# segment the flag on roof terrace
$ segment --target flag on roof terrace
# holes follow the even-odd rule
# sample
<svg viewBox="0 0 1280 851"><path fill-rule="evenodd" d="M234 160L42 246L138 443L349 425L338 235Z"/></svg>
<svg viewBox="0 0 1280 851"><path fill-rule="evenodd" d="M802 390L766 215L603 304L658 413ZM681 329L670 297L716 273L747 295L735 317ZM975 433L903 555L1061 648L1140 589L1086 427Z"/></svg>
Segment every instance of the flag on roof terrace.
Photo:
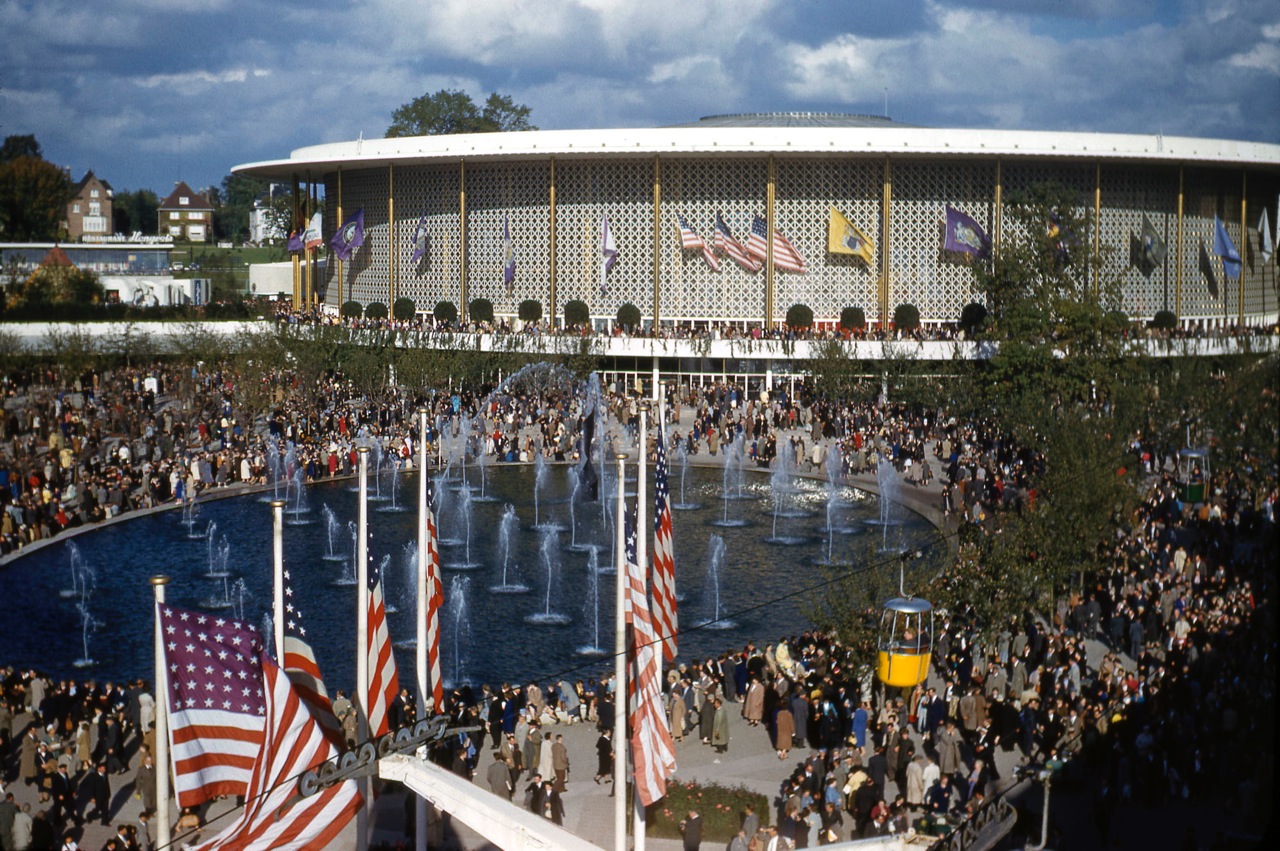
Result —
<svg viewBox="0 0 1280 851"><path fill-rule="evenodd" d="M772 242L774 267L806 274L807 268L805 262L798 252L775 225ZM762 262L767 260L768 225L765 219L758 215L753 218L751 233L745 245L747 251Z"/></svg>
<svg viewBox="0 0 1280 851"><path fill-rule="evenodd" d="M746 249L733 235L719 213L717 213L713 240L715 248L723 252L741 266L751 272L759 271L762 267L751 256Z"/></svg>
<svg viewBox="0 0 1280 851"><path fill-rule="evenodd" d="M334 235L330 244L337 259L345 261L357 250L363 245L365 236L364 231L364 211L362 206L348 219Z"/></svg>
<svg viewBox="0 0 1280 851"><path fill-rule="evenodd" d="M313 214L303 235L304 247L308 250L320 247L323 243L322 230L322 214L318 211Z"/></svg>
<svg viewBox="0 0 1280 851"><path fill-rule="evenodd" d="M719 263L707 242L690 226L681 214L677 213L677 221L682 250L696 249L700 250L707 264L716 272L720 271Z"/></svg>
<svg viewBox="0 0 1280 851"><path fill-rule="evenodd" d="M1225 278L1234 279L1240 276L1241 270L1241 254L1230 237L1222 220L1215 213L1215 227L1214 252L1221 260Z"/></svg>
<svg viewBox="0 0 1280 851"><path fill-rule="evenodd" d="M867 265L872 264L874 255L874 244L845 216L833 206L830 212L828 231L828 253L856 255Z"/></svg>
<svg viewBox="0 0 1280 851"><path fill-rule="evenodd" d="M972 217L947 205L944 249L948 251L967 254L974 257L985 258L990 250L990 240L983 230Z"/></svg>

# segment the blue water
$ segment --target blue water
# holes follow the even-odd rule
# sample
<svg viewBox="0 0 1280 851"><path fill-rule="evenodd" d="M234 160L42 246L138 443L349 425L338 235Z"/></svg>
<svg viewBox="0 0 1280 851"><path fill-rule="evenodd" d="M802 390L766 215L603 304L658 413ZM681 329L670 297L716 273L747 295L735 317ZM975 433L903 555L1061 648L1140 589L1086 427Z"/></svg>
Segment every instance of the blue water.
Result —
<svg viewBox="0 0 1280 851"><path fill-rule="evenodd" d="M92 667L74 666L84 654L78 601L62 596L72 586L68 546L59 543L0 568L0 598L10 600L10 613L0 623L0 662L37 667L57 678L114 680L153 676L151 575L169 574L168 602L194 608L223 594L223 580L204 579L209 554L204 538L192 538L179 510L139 518L74 538L84 560L98 575L87 609L100 625L88 638ZM538 555L541 534L533 528L533 467L497 467L489 469L489 489L500 501L473 504L472 560L484 563L480 569L456 574L448 566L465 558L462 547L443 548L446 592L453 574L470 577L463 644L455 650L446 599L441 654L447 684L455 680L455 657L461 657L465 681L494 683L596 676L612 667L611 657L584 659L575 649L591 643L592 610L586 574L587 553L561 550L558 587L552 588L552 608L572 618L568 626L531 626L524 618L545 609L545 572ZM789 503L792 513L811 512L811 516L779 519L779 532L803 542L785 547L766 543L773 527L770 481L766 475L747 477L748 500L731 502L729 513L751 524L727 529L708 524L724 516L720 469L689 470L685 498L703 504L700 510L674 512L674 539L683 626L708 620L713 605L706 583L708 541L712 531L725 539L727 554L721 573L721 612L737 624L732 630L696 630L682 637L680 658L707 657L750 640L767 641L805 628L815 595L792 597L753 611L741 612L832 577L831 569L814 565L825 555L825 485L802 479ZM357 499L348 482L310 485L306 525L285 525L284 550L299 605L329 690L349 687L354 680L356 589L334 584L350 565L322 558L329 549L321 506L329 505L341 522L338 551L349 557L351 545L345 522L356 517ZM231 544L228 585L243 577L245 619L261 628L271 607L271 514L260 494L202 503L192 529L200 535L212 519ZM393 642L411 640L415 633L410 574L404 567L404 545L416 539L417 474L411 474L400 482L401 513L379 511L387 503L371 503L369 553L374 566L390 553L392 563L384 582L386 597L399 609L388 616ZM526 595L494 595L486 590L500 581L498 526L506 502L514 503L520 518L516 578L531 588ZM569 470L554 467L541 500L542 517L568 527ZM612 565L611 545L602 529L600 504L578 505L578 539L601 542L600 565ZM876 498L846 488L839 522L855 525L880 515ZM837 553L857 564L877 560L878 535L837 536ZM614 576L601 575L601 643L612 648ZM900 529L906 543L923 540L933 530L914 515ZM451 501L440 516L440 537L463 537ZM412 682L413 648L395 650L403 681ZM601 493L617 486L606 478Z"/></svg>

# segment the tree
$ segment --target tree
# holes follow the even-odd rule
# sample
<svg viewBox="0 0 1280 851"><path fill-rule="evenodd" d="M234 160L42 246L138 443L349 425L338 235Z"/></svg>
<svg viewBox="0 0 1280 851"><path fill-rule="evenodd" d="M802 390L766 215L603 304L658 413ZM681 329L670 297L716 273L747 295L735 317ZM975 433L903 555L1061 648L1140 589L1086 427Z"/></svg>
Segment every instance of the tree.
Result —
<svg viewBox="0 0 1280 851"><path fill-rule="evenodd" d="M494 308L492 303L489 299L483 298L477 298L472 301L470 305L469 312L471 318L474 322L492 324L495 320Z"/></svg>
<svg viewBox="0 0 1280 851"><path fill-rule="evenodd" d="M528 120L530 108L513 102L510 96L491 93L482 110L466 92L458 89L443 89L435 93L422 95L395 110L385 137L392 137L537 130Z"/></svg>
<svg viewBox="0 0 1280 851"><path fill-rule="evenodd" d="M919 310L913 305L908 303L898 304L894 311L894 327L900 330L912 331L919 327L920 320Z"/></svg>
<svg viewBox="0 0 1280 851"><path fill-rule="evenodd" d="M793 329L801 330L810 328L813 324L813 312L811 308L804 304L798 303L792 305L787 312L785 321L787 326Z"/></svg>
<svg viewBox="0 0 1280 851"><path fill-rule="evenodd" d="M527 299L520 302L518 306L518 318L527 323L534 323L539 322L542 318L542 306L539 301L532 299Z"/></svg>
<svg viewBox="0 0 1280 851"><path fill-rule="evenodd" d="M629 331L640 325L642 321L642 316L638 307L628 302L621 305L618 309L616 319L618 326Z"/></svg>
<svg viewBox="0 0 1280 851"><path fill-rule="evenodd" d="M388 309L385 303L379 302L373 302L366 305L364 313L366 318L378 320L386 319L388 315Z"/></svg>
<svg viewBox="0 0 1280 851"><path fill-rule="evenodd" d="M247 240L249 229L249 218L255 199L267 192L271 183L266 179L237 174L229 174L222 179L220 191L210 193L209 201L216 207L213 216L215 234L221 238L243 241Z"/></svg>
<svg viewBox="0 0 1280 851"><path fill-rule="evenodd" d="M353 300L349 300L340 305L340 314L343 318L356 319L360 318L363 314L363 309L359 302Z"/></svg>
<svg viewBox="0 0 1280 851"><path fill-rule="evenodd" d="M92 271L79 269L72 266L44 266L29 276L24 281L20 280L10 287L9 306L14 309L27 309L56 306L101 304L105 298L105 292L96 274Z"/></svg>
<svg viewBox="0 0 1280 851"><path fill-rule="evenodd" d="M35 159L43 159L41 147L34 135L12 135L5 138L3 145L0 149L0 163L5 163L21 157L29 157Z"/></svg>
<svg viewBox="0 0 1280 851"><path fill-rule="evenodd" d="M65 172L52 163L38 157L21 155L0 163L0 234L4 240L18 242L52 240L57 238L61 231L72 189L71 183Z"/></svg>
<svg viewBox="0 0 1280 851"><path fill-rule="evenodd" d="M1161 310L1156 313L1150 323L1151 328L1159 330L1174 330L1177 326L1177 317L1172 311L1166 310Z"/></svg>
<svg viewBox="0 0 1280 851"><path fill-rule="evenodd" d="M393 303L392 308L392 314L395 319L402 321L412 320L416 312L416 306L412 298L402 297L397 298Z"/></svg>
<svg viewBox="0 0 1280 851"><path fill-rule="evenodd" d="M587 326L590 322L589 306L583 301L577 299L573 299L566 302L564 308L565 323L567 327Z"/></svg>
<svg viewBox="0 0 1280 851"><path fill-rule="evenodd" d="M847 307L842 310L839 323L841 328L846 331L852 331L864 329L866 325L865 313L863 309L859 307Z"/></svg>
<svg viewBox="0 0 1280 851"><path fill-rule="evenodd" d="M433 310L433 316L437 324L441 322L452 325L458 321L458 311L456 306L451 301L443 300L436 304Z"/></svg>
<svg viewBox="0 0 1280 851"><path fill-rule="evenodd" d="M124 191L116 193L113 199L113 229L116 233L129 234L136 232L146 235L155 235L158 223L158 208L160 200L156 193L147 189L140 189L132 192Z"/></svg>
<svg viewBox="0 0 1280 851"><path fill-rule="evenodd" d="M983 304L972 302L963 307L960 317L960 326L967 334L971 335L982 328L987 319L988 312Z"/></svg>

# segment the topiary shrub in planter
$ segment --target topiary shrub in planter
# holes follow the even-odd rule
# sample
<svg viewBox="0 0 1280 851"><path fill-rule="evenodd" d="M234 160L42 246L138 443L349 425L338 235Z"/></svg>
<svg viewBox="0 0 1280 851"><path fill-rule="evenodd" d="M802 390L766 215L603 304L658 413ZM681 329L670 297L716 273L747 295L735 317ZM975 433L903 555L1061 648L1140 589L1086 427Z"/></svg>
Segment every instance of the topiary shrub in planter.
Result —
<svg viewBox="0 0 1280 851"><path fill-rule="evenodd" d="M1177 326L1177 318L1174 312L1166 310L1161 310L1156 313L1150 323L1150 327L1159 330L1174 330Z"/></svg>
<svg viewBox="0 0 1280 851"><path fill-rule="evenodd" d="M763 828L771 821L769 802L765 795L743 788L688 782L670 781L667 786L667 795L646 809L646 836L658 838L681 839L680 822L686 819L690 810L697 810L703 822L703 840L720 848L737 834L746 807L751 805Z"/></svg>
<svg viewBox="0 0 1280 851"><path fill-rule="evenodd" d="M340 315L344 318L360 318L363 314L363 307L358 301L350 300L343 303L340 308Z"/></svg>
<svg viewBox="0 0 1280 851"><path fill-rule="evenodd" d="M813 324L813 312L811 308L806 305L801 303L791 305L787 312L785 322L788 327L799 330L811 328Z"/></svg>
<svg viewBox="0 0 1280 851"><path fill-rule="evenodd" d="M380 320L388 318L389 313L386 304L379 302L372 302L367 305L365 309L365 318Z"/></svg>
<svg viewBox="0 0 1280 851"><path fill-rule="evenodd" d="M539 322L542 318L543 313L541 303L533 299L527 299L520 302L518 306L518 317L521 321L528 322Z"/></svg>
<svg viewBox="0 0 1280 851"><path fill-rule="evenodd" d="M1104 328L1113 333L1122 333L1128 329L1129 323L1129 318L1125 312L1121 310L1111 310L1106 313L1103 318Z"/></svg>
<svg viewBox="0 0 1280 851"><path fill-rule="evenodd" d="M974 302L966 305L962 310L960 317L960 326L966 333L971 334L982 327L988 317L988 312L984 305Z"/></svg>
<svg viewBox="0 0 1280 851"><path fill-rule="evenodd" d="M458 312L456 306L450 301L445 300L437 303L433 310L433 314L434 318L437 323L442 322L449 324L455 323L458 318Z"/></svg>
<svg viewBox="0 0 1280 851"><path fill-rule="evenodd" d="M393 302L392 309L392 315L396 320L407 321L414 318L416 311L416 306L413 299L406 297L399 297Z"/></svg>
<svg viewBox="0 0 1280 851"><path fill-rule="evenodd" d="M641 324L642 318L639 308L630 303L624 303L618 309L616 320L618 326L628 330L634 329Z"/></svg>
<svg viewBox="0 0 1280 851"><path fill-rule="evenodd" d="M470 316L473 321L483 323L492 323L495 321L494 308L492 302L485 298L477 298L472 301L470 305Z"/></svg>
<svg viewBox="0 0 1280 851"><path fill-rule="evenodd" d="M920 316L919 311L914 305L907 303L900 304L895 308L893 318L896 329L907 331L913 331L919 327L920 321Z"/></svg>
<svg viewBox="0 0 1280 851"><path fill-rule="evenodd" d="M839 324L842 329L846 331L853 331L862 330L866 325L865 311L859 307L846 307L841 312Z"/></svg>
<svg viewBox="0 0 1280 851"><path fill-rule="evenodd" d="M589 309L586 303L576 298L565 303L564 310L564 315L566 327L581 326L589 325L590 317Z"/></svg>

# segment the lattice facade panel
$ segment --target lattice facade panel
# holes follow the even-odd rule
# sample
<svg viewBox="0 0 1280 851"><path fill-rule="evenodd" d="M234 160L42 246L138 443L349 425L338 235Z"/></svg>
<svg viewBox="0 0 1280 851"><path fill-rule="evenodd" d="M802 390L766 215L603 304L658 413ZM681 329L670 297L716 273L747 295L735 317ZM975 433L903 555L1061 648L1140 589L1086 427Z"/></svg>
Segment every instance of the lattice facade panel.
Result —
<svg viewBox="0 0 1280 851"><path fill-rule="evenodd" d="M340 191L336 174L327 174L325 184L327 197L324 231L326 243L337 226L337 208L340 202L345 217L364 207L365 240L363 246L342 265L331 254L327 264L323 294L325 302L336 306L341 301L355 300L363 306L376 301L391 307L388 268L390 253L388 239L388 175L386 170L343 171ZM341 295L339 299L339 265L341 266Z"/></svg>
<svg viewBox="0 0 1280 851"><path fill-rule="evenodd" d="M628 302L641 307L651 303L653 279L652 160L558 160L556 171L557 209L557 320L562 322L564 305L575 298L586 303L592 316L613 319L619 306ZM618 253L602 293L601 272L602 219L606 214Z"/></svg>
<svg viewBox="0 0 1280 851"><path fill-rule="evenodd" d="M876 315L878 302L879 248L882 242L881 215L883 184L883 161L864 159L776 159L775 224L807 262L808 273L798 274L779 269L774 274L774 321L784 321L789 306L800 302L812 308L816 322L836 322L845 307L862 307L869 319ZM834 206L875 244L878 251L869 265L852 255L827 253L830 210Z"/></svg>
<svg viewBox="0 0 1280 851"><path fill-rule="evenodd" d="M395 237L397 260L395 279L397 294L414 300L417 311L432 311L441 300L451 302L462 312L460 301L461 264L462 258L459 222L460 168L455 164L444 166L414 166L397 168L395 172ZM415 250L414 237L419 221L425 221L426 254L415 263L411 262Z"/></svg>
<svg viewBox="0 0 1280 851"><path fill-rule="evenodd" d="M1118 281L1122 298L1119 308L1133 319L1149 319L1158 311L1165 309L1174 310L1176 298L1177 173L1176 169L1104 166L1101 173L1101 282ZM1165 263L1146 276L1131 255L1131 239L1142 239L1144 214L1148 218L1158 235L1168 248Z"/></svg>
<svg viewBox="0 0 1280 851"><path fill-rule="evenodd" d="M550 163L545 161L468 165L466 172L467 218L467 279L468 301L483 297L491 301L498 315L515 315L521 300L532 299L542 302L546 311L550 277ZM509 293L503 278L504 257L503 233L504 215L509 226L516 260L516 274Z"/></svg>
<svg viewBox="0 0 1280 851"><path fill-rule="evenodd" d="M890 319L897 304L910 303L918 308L922 321L956 321L963 306L975 298L973 268L970 264L943 252L945 233L945 207L949 205L973 217L988 234L992 233L995 177L994 164L986 162L946 162L934 160L895 160L892 164L892 198L890 212L890 280L888 306Z"/></svg>
<svg viewBox="0 0 1280 851"><path fill-rule="evenodd" d="M700 320L762 322L765 303L765 271L751 273L726 256L720 256L720 273L712 271L699 250L681 251L677 220L679 214L710 244L713 240L716 213L720 213L729 229L740 242L746 243L753 217L766 213L767 160L703 159L671 160L661 160L662 197L660 234L661 246L661 286L660 319L679 322ZM652 314L652 297L644 302L635 302L647 318Z"/></svg>

